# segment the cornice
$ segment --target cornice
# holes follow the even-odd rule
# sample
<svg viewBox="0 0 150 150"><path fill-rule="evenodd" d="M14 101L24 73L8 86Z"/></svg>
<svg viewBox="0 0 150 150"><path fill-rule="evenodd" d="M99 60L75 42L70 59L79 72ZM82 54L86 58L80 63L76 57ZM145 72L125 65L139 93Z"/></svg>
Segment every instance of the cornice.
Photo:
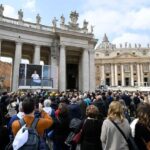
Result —
<svg viewBox="0 0 150 150"><path fill-rule="evenodd" d="M4 22L0 22L0 28L3 27L1 28L9 31L13 31L19 33L17 32L21 33L25 33L29 35L32 35L44 37L48 37L53 36L51 37L55 36L55 33L52 32L39 29L37 29L26 27L13 24L11 24Z"/></svg>

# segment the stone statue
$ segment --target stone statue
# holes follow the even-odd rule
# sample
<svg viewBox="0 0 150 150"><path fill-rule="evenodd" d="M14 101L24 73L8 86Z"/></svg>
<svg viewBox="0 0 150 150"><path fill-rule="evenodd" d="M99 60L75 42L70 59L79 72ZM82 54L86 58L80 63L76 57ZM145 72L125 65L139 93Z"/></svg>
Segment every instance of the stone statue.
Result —
<svg viewBox="0 0 150 150"><path fill-rule="evenodd" d="M91 25L91 33L93 33L94 26Z"/></svg>
<svg viewBox="0 0 150 150"><path fill-rule="evenodd" d="M131 48L131 43L129 43L129 48Z"/></svg>
<svg viewBox="0 0 150 150"><path fill-rule="evenodd" d="M83 25L83 29L87 29L88 23L86 20L84 20Z"/></svg>
<svg viewBox="0 0 150 150"><path fill-rule="evenodd" d="M127 42L125 42L125 48L127 48Z"/></svg>
<svg viewBox="0 0 150 150"><path fill-rule="evenodd" d="M36 19L36 23L39 24L40 24L41 20L41 18L39 14L37 14Z"/></svg>
<svg viewBox="0 0 150 150"><path fill-rule="evenodd" d="M122 48L122 44L120 44L120 48Z"/></svg>
<svg viewBox="0 0 150 150"><path fill-rule="evenodd" d="M138 44L139 48L141 48L141 44Z"/></svg>
<svg viewBox="0 0 150 150"><path fill-rule="evenodd" d="M75 11L73 13L72 11L70 15L71 23L75 25L77 24L79 14Z"/></svg>
<svg viewBox="0 0 150 150"><path fill-rule="evenodd" d="M65 23L65 19L63 15L61 17L61 25L64 25Z"/></svg>
<svg viewBox="0 0 150 150"><path fill-rule="evenodd" d="M58 19L57 21L56 17L55 16L52 22L54 28L56 28L57 24Z"/></svg>
<svg viewBox="0 0 150 150"><path fill-rule="evenodd" d="M0 17L3 17L3 14L4 8L2 4L0 6Z"/></svg>
<svg viewBox="0 0 150 150"><path fill-rule="evenodd" d="M21 8L18 12L18 18L21 22L23 18L23 12Z"/></svg>

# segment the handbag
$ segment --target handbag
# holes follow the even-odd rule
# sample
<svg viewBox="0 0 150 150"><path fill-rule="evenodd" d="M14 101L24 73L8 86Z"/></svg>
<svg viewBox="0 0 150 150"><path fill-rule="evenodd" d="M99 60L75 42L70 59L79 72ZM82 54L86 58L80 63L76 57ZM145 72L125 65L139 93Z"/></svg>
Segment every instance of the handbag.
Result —
<svg viewBox="0 0 150 150"><path fill-rule="evenodd" d="M85 119L82 127L79 132L74 135L76 136L74 136L72 141L74 144L78 144L81 140L81 136L82 134L83 128L86 122L86 119Z"/></svg>
<svg viewBox="0 0 150 150"><path fill-rule="evenodd" d="M128 139L127 137L126 137L124 133L117 124L113 121L111 121L120 132L128 144L129 150L139 150L139 149L136 144L132 136L130 134Z"/></svg>
<svg viewBox="0 0 150 150"><path fill-rule="evenodd" d="M74 135L72 142L73 140L73 143L78 144L79 143L81 139L82 129L80 129L80 130L76 135L75 133L75 137Z"/></svg>

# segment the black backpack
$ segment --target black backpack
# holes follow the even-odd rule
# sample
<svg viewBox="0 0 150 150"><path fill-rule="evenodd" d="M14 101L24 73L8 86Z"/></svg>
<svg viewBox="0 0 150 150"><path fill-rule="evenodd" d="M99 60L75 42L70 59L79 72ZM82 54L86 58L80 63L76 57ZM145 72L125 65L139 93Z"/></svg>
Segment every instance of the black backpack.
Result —
<svg viewBox="0 0 150 150"><path fill-rule="evenodd" d="M36 127L39 119L37 118L36 117L33 121L31 126L30 127L26 127L25 126L24 131L27 130L28 130L28 134L29 133L27 142L21 147L17 150L37 150L39 149L39 145L40 139L38 134L36 130ZM19 120L21 127L26 124L24 120L25 119L20 119L22 120Z"/></svg>

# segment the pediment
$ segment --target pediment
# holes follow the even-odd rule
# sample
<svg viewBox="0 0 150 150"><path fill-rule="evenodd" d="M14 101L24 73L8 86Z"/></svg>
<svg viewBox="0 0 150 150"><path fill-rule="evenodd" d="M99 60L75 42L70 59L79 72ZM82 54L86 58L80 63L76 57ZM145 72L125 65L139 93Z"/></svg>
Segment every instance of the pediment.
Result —
<svg viewBox="0 0 150 150"><path fill-rule="evenodd" d="M116 58L121 58L119 59L126 58L136 58L140 57L134 54L128 53L122 53L124 54L120 54L115 57Z"/></svg>

